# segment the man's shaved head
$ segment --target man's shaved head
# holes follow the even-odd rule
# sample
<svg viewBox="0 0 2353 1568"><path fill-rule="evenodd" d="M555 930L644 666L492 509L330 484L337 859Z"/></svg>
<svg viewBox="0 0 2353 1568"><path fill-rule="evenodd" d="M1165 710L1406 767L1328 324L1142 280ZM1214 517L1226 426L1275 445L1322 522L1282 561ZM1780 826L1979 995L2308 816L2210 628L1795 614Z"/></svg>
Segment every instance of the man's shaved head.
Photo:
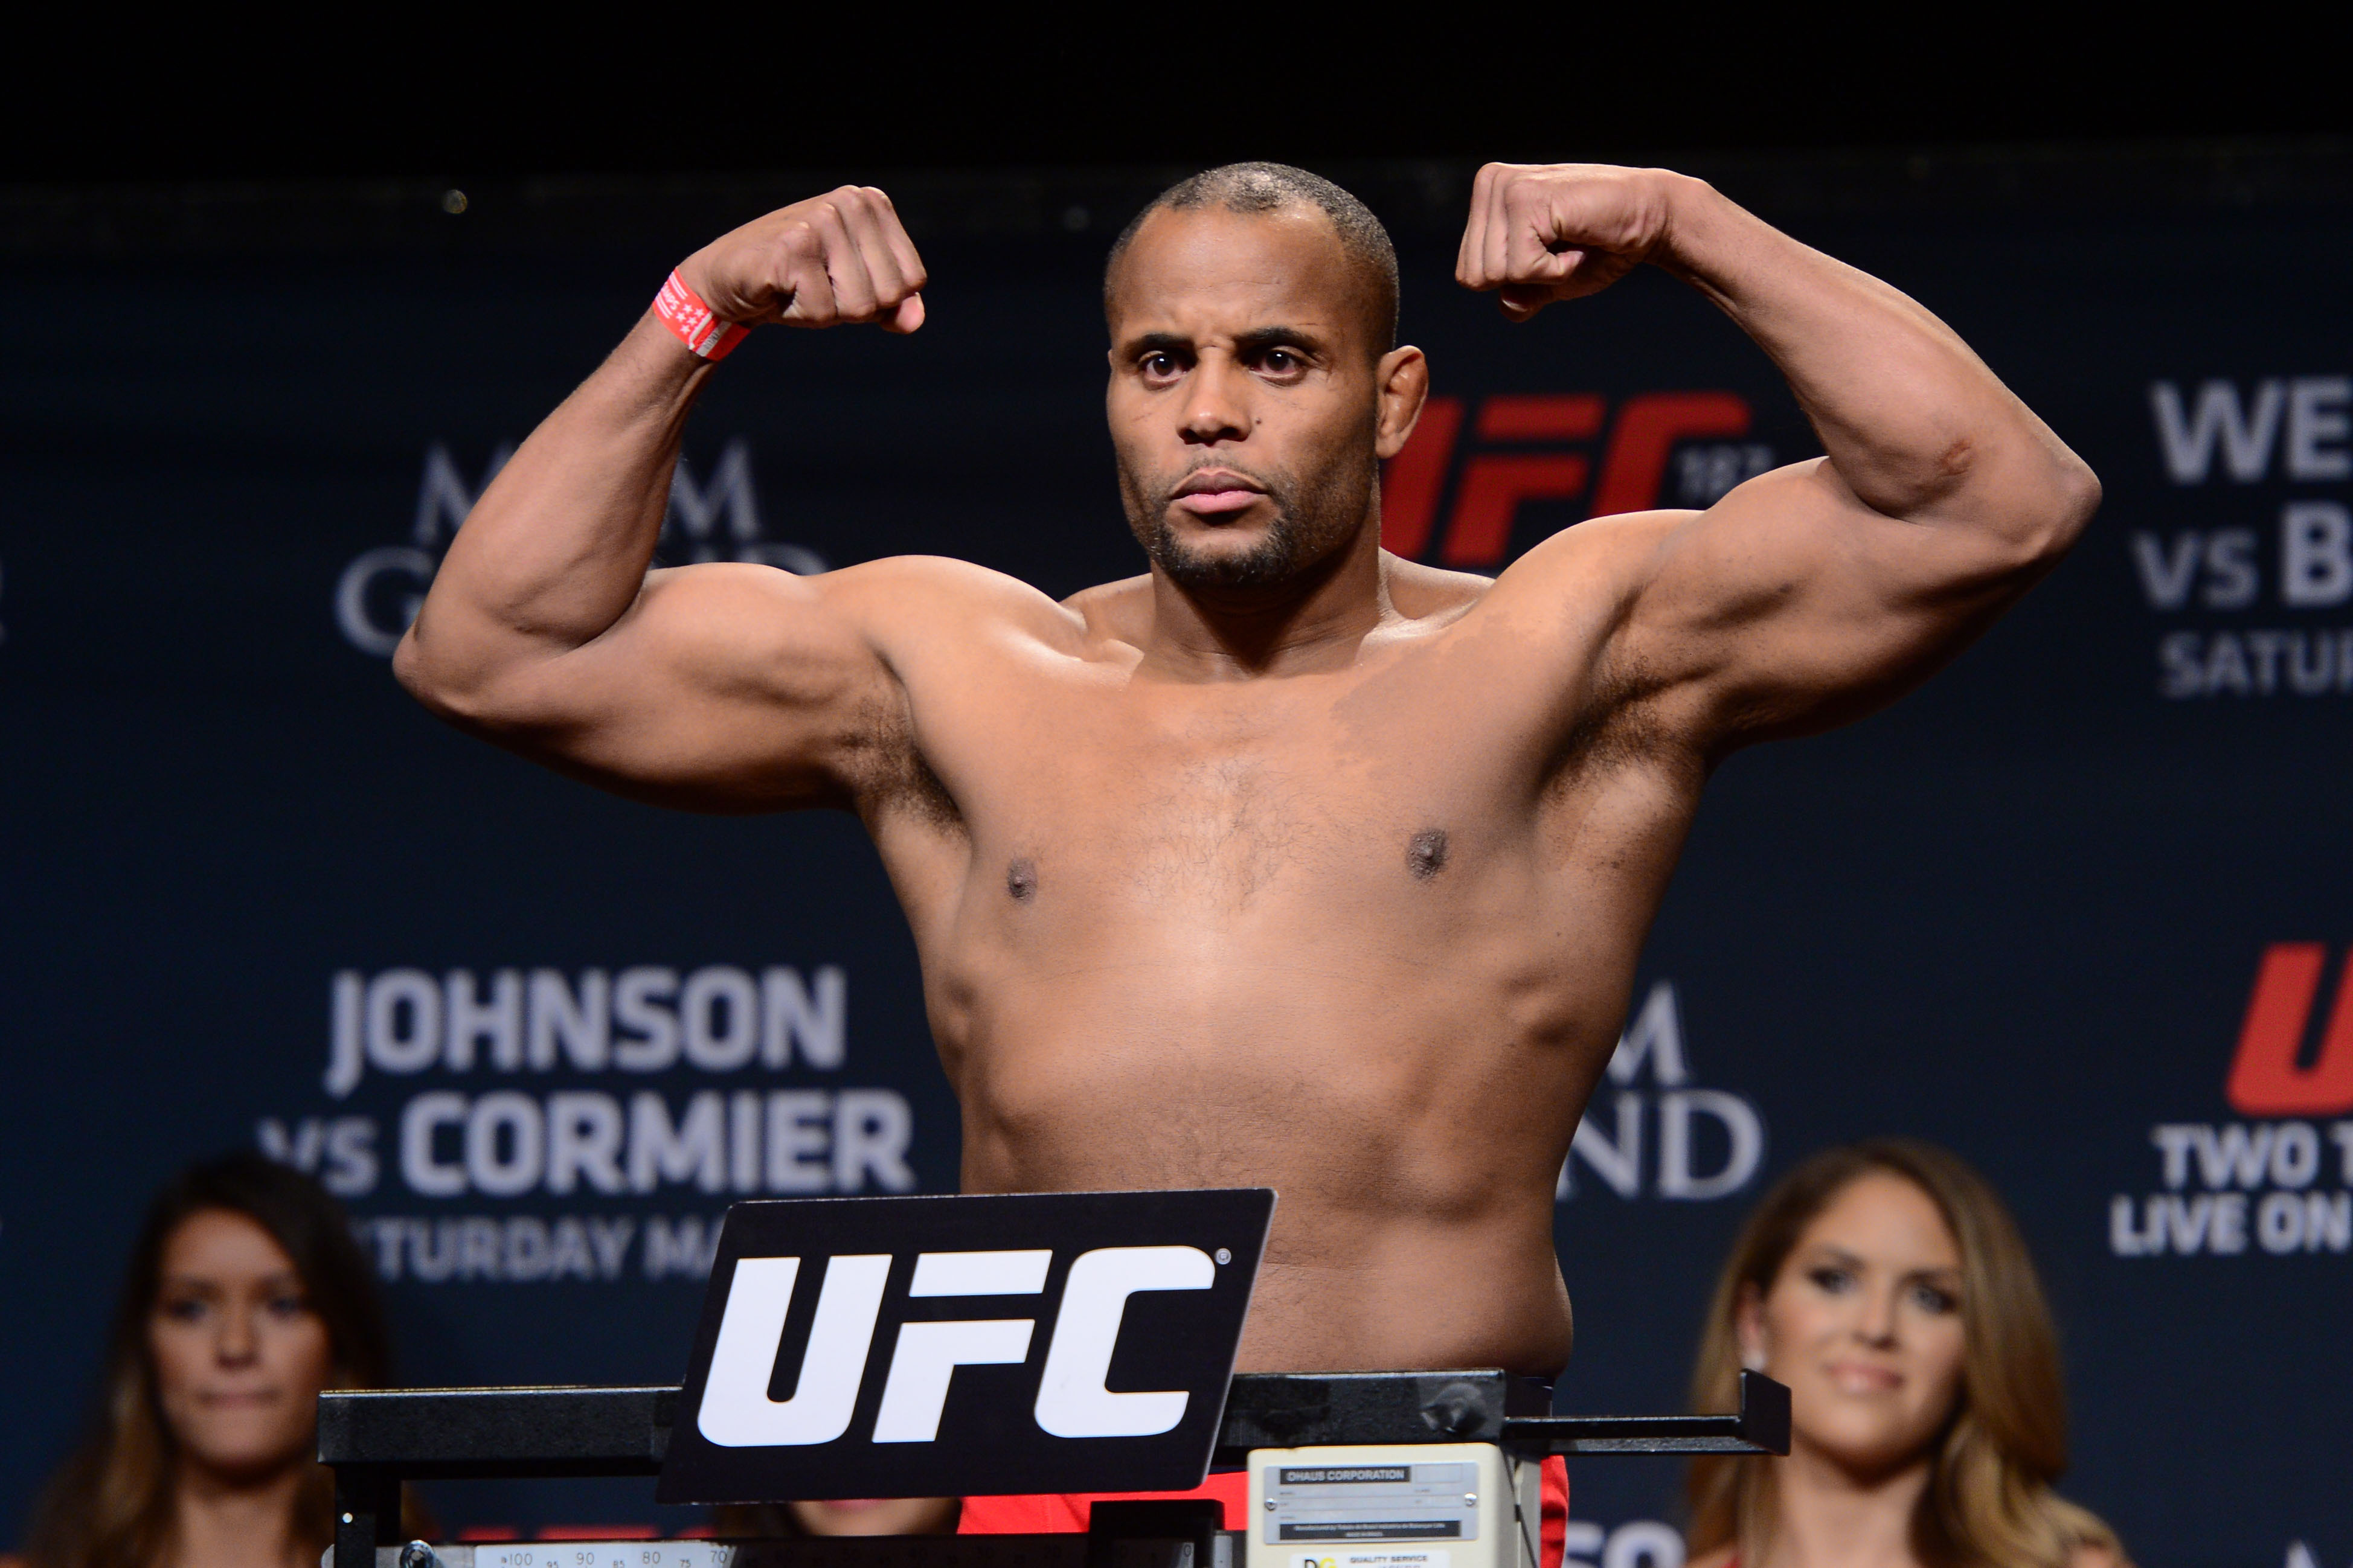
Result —
<svg viewBox="0 0 2353 1568"><path fill-rule="evenodd" d="M1111 248L1104 275L1104 300L1107 316L1111 313L1121 264L1141 226L1157 210L1197 211L1214 206L1237 214L1269 214L1297 205L1316 208L1329 220L1356 276L1356 284L1365 294L1371 351L1377 355L1396 345L1399 290L1398 271L1393 245L1383 225L1360 200L1333 183L1307 171L1281 163L1252 162L1233 163L1200 173L1162 192L1126 226Z"/></svg>

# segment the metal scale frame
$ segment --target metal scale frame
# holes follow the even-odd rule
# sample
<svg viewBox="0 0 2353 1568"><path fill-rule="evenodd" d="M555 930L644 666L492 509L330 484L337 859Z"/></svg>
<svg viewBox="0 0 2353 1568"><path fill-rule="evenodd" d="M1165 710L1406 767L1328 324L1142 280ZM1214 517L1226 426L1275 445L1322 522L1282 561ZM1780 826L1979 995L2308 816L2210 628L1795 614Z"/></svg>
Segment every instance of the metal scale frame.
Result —
<svg viewBox="0 0 2353 1568"><path fill-rule="evenodd" d="M319 1397L319 1459L334 1469L337 1529L324 1568L491 1568L490 1552L514 1556L517 1547L434 1547L398 1541L401 1485L409 1479L649 1477L661 1471L681 1396L678 1387L505 1387L327 1392ZM1742 1372L1736 1413L1665 1415L1554 1415L1544 1384L1493 1370L1440 1372L1238 1375L1231 1379L1213 1462L1239 1466L1254 1448L1482 1442L1522 1455L1787 1455L1791 1426L1788 1388L1756 1372ZM822 1538L737 1543L726 1558L732 1568L891 1568L917 1563L950 1568L1120 1568L1144 1563L1239 1564L1240 1532L1225 1532L1214 1501L1098 1503L1086 1534ZM566 1542L540 1553L561 1568ZM727 1543L692 1542L704 1554Z"/></svg>

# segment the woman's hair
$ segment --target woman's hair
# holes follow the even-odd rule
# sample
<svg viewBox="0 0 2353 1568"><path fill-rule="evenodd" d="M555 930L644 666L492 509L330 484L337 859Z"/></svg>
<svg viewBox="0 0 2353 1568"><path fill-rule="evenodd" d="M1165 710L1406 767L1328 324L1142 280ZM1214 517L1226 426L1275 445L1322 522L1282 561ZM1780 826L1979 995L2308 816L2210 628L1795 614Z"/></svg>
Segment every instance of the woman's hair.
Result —
<svg viewBox="0 0 2353 1568"><path fill-rule="evenodd" d="M341 1207L307 1175L253 1152L237 1152L186 1168L157 1194L149 1209L122 1284L107 1350L101 1396L86 1436L45 1492L26 1548L34 1568L153 1568L169 1550L177 1446L163 1418L148 1332L159 1293L164 1249L180 1225L199 1213L222 1210L250 1219L269 1234L292 1262L311 1308L328 1331L335 1387L381 1386L388 1374L389 1334L371 1272ZM313 1464L298 1503L297 1535L322 1551L332 1538L332 1476Z"/></svg>
<svg viewBox="0 0 2353 1568"><path fill-rule="evenodd" d="M1911 1140L1877 1140L1826 1150L1804 1161L1775 1184L1746 1221L1719 1279L1704 1331L1694 1384L1694 1408L1723 1411L1736 1405L1741 1360L1736 1323L1745 1298L1768 1294L1804 1231L1853 1181L1873 1173L1888 1173L1910 1182L1936 1204L1956 1241L1960 1258L1964 1355L1956 1409L1936 1441L1931 1477L1912 1522L1913 1547L1924 1563L1957 1568L2064 1568L2076 1550L2094 1546L2123 1557L2116 1537L2103 1521L2050 1489L2067 1464L2064 1390L2054 1328L2030 1253L2001 1198L1976 1171L1947 1150ZM1759 1563L1767 1552L1776 1521L1775 1468L1768 1459L1726 1456L1694 1458L1689 1475L1692 1556L1735 1543L1743 1562Z"/></svg>

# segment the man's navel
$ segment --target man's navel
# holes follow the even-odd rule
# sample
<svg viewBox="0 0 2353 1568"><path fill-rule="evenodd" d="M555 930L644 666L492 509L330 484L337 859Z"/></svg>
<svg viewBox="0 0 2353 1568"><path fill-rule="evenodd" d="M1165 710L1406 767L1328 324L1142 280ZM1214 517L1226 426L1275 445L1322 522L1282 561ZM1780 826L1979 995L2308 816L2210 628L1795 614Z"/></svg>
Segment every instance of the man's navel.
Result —
<svg viewBox="0 0 2353 1568"><path fill-rule="evenodd" d="M1430 880L1446 866L1449 853L1448 837L1444 829L1432 828L1415 833L1409 842L1406 861L1409 873L1418 880Z"/></svg>
<svg viewBox="0 0 2353 1568"><path fill-rule="evenodd" d="M1038 875L1034 862L1026 857L1013 859L1007 868L1006 882L1008 893L1017 903L1027 904L1035 899L1038 888Z"/></svg>

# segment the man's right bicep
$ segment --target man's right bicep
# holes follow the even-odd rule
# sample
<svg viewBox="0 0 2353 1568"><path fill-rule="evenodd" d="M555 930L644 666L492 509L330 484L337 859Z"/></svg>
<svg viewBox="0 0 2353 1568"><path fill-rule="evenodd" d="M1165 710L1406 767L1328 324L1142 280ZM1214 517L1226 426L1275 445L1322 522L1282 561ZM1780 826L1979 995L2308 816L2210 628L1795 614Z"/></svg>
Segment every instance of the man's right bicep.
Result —
<svg viewBox="0 0 2353 1568"><path fill-rule="evenodd" d="M895 682L857 614L858 595L840 591L849 573L806 579L764 566L716 563L651 573L631 608L605 633L578 647L515 666L475 711L450 713L453 720L535 760L624 795L696 809L744 812L849 803L873 731L888 731L901 702Z"/></svg>

